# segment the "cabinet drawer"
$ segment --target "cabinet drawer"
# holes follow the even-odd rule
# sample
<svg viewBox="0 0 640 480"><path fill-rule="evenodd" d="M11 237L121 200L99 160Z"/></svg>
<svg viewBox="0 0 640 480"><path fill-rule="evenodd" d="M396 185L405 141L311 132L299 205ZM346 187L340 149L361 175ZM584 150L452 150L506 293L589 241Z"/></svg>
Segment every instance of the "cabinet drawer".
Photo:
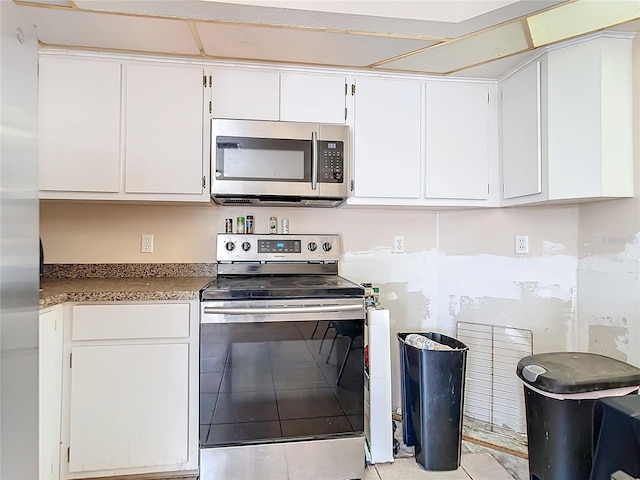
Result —
<svg viewBox="0 0 640 480"><path fill-rule="evenodd" d="M72 318L72 340L134 339L139 338L183 338L189 336L189 303L182 304L168 304L118 305L77 305L73 307Z"/></svg>

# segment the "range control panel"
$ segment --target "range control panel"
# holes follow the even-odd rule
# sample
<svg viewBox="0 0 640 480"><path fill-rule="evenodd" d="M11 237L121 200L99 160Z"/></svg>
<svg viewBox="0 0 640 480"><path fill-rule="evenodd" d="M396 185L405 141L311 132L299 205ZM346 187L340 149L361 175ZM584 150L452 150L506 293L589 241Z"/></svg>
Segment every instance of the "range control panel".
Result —
<svg viewBox="0 0 640 480"><path fill-rule="evenodd" d="M339 260L341 255L340 238L338 234L319 235L313 234L290 235L270 234L217 234L216 261L221 262L231 262L282 261L303 262L326 261L334 262Z"/></svg>

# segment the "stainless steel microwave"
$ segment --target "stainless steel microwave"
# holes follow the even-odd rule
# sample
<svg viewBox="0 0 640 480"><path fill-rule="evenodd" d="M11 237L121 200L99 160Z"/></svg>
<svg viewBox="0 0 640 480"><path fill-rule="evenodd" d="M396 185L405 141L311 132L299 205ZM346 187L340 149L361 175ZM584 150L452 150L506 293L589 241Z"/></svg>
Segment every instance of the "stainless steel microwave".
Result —
<svg viewBox="0 0 640 480"><path fill-rule="evenodd" d="M332 207L340 204L348 197L348 142L349 130L347 126L306 123L214 119L211 123L211 196L215 203L229 205L315 206Z"/></svg>

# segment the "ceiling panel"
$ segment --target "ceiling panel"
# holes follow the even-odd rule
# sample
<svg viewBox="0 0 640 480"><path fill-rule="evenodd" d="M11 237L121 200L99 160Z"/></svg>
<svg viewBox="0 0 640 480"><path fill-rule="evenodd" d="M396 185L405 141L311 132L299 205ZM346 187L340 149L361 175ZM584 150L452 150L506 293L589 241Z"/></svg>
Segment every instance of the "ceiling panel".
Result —
<svg viewBox="0 0 640 480"><path fill-rule="evenodd" d="M173 54L192 55L200 53L187 22L176 20L147 18L108 14L101 14L46 8L30 8L29 13L37 28L39 41L47 44L134 51L159 52Z"/></svg>
<svg viewBox="0 0 640 480"><path fill-rule="evenodd" d="M493 11L522 0L460 0L456 1L444 0L397 0L391 1L369 0L350 1L328 0L205 0L212 2L271 7L324 12L360 15L367 15L390 18L398 18L450 22L459 22Z"/></svg>
<svg viewBox="0 0 640 480"><path fill-rule="evenodd" d="M434 41L402 39L387 37L375 37L360 35L281 28L227 25L211 23L195 23L206 54L213 57L238 59L242 58L321 65L363 67L408 52L434 45Z"/></svg>
<svg viewBox="0 0 640 480"><path fill-rule="evenodd" d="M521 22L516 21L473 35L403 58L375 66L379 68L429 73L449 73L470 66L479 64L524 51L530 47Z"/></svg>
<svg viewBox="0 0 640 480"><path fill-rule="evenodd" d="M491 79L497 79L509 72L520 64L526 61L532 57L533 53L532 51L528 51L472 67L460 70L448 76Z"/></svg>

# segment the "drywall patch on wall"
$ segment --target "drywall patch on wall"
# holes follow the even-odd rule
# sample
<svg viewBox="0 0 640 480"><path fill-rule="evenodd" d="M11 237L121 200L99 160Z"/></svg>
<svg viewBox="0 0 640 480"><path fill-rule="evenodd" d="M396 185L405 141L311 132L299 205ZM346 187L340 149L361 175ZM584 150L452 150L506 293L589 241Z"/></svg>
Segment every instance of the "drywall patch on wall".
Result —
<svg viewBox="0 0 640 480"><path fill-rule="evenodd" d="M566 247L561 244L548 241L542 241L542 248L545 255L554 255L559 254L565 251Z"/></svg>
<svg viewBox="0 0 640 480"><path fill-rule="evenodd" d="M575 320L576 257L564 255L551 255L523 259L493 255L470 255L448 256L433 249L394 255L389 247L379 247L371 250L347 252L340 265L342 275L356 282L370 282L381 288L381 303L390 311L391 329L393 402L396 407L400 404L400 391L397 341L394 336L398 331L433 331L454 336L457 321L529 329L534 332L536 351L566 350L571 345L569 332Z"/></svg>
<svg viewBox="0 0 640 480"><path fill-rule="evenodd" d="M548 255L524 259L491 255L439 257L438 291L441 297L438 303L446 307L438 311L438 327L445 332L453 333L457 321L463 318L467 321L492 325L513 326L520 328L531 328L537 325L561 325L563 345L567 344L568 330L574 321L577 257L565 255ZM533 317L532 312L539 312L538 316ZM519 322L523 317L527 323ZM502 301L496 306L496 300Z"/></svg>
<svg viewBox="0 0 640 480"><path fill-rule="evenodd" d="M629 340L628 320L624 317L620 319L614 319L610 317L604 318L596 318L592 317L590 320L589 331L589 352L601 354L627 362L628 360Z"/></svg>
<svg viewBox="0 0 640 480"><path fill-rule="evenodd" d="M529 292L525 291L520 299L514 299L484 298L480 301L461 297L461 307L453 321L453 332L457 331L457 322L463 322L516 328L531 331L533 335L534 353L569 350L571 342L570 330L574 316L572 306L573 300L551 299L541 299Z"/></svg>
<svg viewBox="0 0 640 480"><path fill-rule="evenodd" d="M638 347L640 340L640 234L635 234L621 252L590 256L581 259L578 265L578 283L579 287L578 310L578 329L579 349L612 357L640 366L640 352Z"/></svg>

